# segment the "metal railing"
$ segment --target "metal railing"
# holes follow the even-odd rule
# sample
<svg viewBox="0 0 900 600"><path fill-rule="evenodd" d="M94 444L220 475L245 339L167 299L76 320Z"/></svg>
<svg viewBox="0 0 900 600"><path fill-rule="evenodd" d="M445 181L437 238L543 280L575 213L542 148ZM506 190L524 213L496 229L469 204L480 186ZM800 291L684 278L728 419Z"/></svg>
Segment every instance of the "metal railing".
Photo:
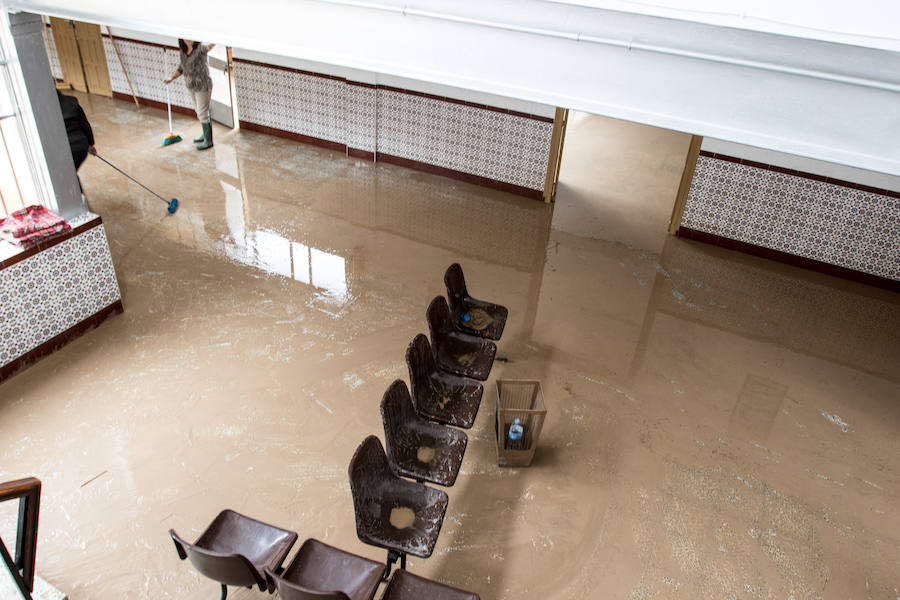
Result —
<svg viewBox="0 0 900 600"><path fill-rule="evenodd" d="M19 499L19 506L15 549L15 559L11 556L4 542L0 538L0 554L20 592L25 600L33 600L31 595L34 585L36 548L41 486L41 480L30 477L0 484L0 502Z"/></svg>

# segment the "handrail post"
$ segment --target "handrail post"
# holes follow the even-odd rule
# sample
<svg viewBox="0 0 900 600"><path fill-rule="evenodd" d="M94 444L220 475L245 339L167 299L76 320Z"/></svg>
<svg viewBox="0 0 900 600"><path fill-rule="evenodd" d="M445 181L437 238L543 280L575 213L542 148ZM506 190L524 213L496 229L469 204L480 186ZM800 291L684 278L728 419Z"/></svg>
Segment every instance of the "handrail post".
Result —
<svg viewBox="0 0 900 600"><path fill-rule="evenodd" d="M10 557L5 545L0 539L0 553L19 589L25 599L30 600L34 584L37 536L40 502L41 482L36 478L31 477L23 479L0 484L0 502L19 499L19 505L17 531L14 560Z"/></svg>

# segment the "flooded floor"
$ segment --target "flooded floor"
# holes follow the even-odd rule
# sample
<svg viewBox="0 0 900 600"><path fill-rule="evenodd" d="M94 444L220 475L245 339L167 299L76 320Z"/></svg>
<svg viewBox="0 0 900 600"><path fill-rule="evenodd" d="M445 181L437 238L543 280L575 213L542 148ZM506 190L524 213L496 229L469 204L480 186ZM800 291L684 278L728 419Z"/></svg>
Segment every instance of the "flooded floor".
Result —
<svg viewBox="0 0 900 600"><path fill-rule="evenodd" d="M455 260L463 265L472 294L507 305L511 316L491 374L437 545L431 559L409 559L410 571L479 593L483 599L704 598L899 598L900 588L900 301L895 294L657 233L656 250L588 233L566 203L567 221L553 223L551 210L541 203L389 165L368 163L328 151L250 132L232 135L217 127L215 149L199 154L188 141L200 130L195 121L179 116L175 127L187 141L163 149L165 113L117 101L82 96L102 154L158 191L182 201L177 213L91 157L79 172L93 209L104 219L127 311L0 385L0 481L34 474L44 481L38 551L38 573L75 599L216 598L219 587L177 559L168 528L192 540L219 511L227 507L380 561L385 553L357 542L346 466L356 447L371 432L383 437L378 402L392 380L407 377L404 355L409 340L426 329L425 308L443 290L442 271ZM497 378L540 379L549 410L533 467L499 470L492 424ZM663 154L622 175L652 185L681 159ZM4 508L0 521L6 534L15 516ZM263 597L243 588L233 598Z"/></svg>

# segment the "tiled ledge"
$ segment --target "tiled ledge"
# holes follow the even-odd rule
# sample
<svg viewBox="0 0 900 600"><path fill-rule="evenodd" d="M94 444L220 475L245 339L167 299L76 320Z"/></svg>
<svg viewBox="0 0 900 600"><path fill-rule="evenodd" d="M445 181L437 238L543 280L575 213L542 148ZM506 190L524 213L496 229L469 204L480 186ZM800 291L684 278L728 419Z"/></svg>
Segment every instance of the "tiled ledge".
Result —
<svg viewBox="0 0 900 600"><path fill-rule="evenodd" d="M0 382L19 370L59 348L112 315L123 311L120 292L102 220L94 214L72 220L73 230L44 242L36 247L20 251L2 261L0 271Z"/></svg>

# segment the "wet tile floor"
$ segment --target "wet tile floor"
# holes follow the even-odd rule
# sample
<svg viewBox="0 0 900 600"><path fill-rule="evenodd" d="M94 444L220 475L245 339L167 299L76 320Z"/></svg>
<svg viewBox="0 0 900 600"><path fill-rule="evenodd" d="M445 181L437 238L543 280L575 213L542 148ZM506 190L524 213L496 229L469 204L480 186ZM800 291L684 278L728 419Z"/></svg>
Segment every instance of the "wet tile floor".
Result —
<svg viewBox="0 0 900 600"><path fill-rule="evenodd" d="M383 434L377 406L391 380L407 377L403 352L415 334L426 331L425 306L442 291L442 271L455 260L463 265L473 294L508 305L511 316L499 350L510 362L495 364L433 557L409 560L409 570L497 599L682 598L899 598L900 594L900 470L900 303L894 294L659 234L655 251L567 232L539 202L254 133L231 134L217 128L215 149L198 154L188 141L164 149L165 113L114 100L81 97L97 133L99 152L181 206L177 214L99 162L89 159L80 173L92 210L103 215L127 311L0 386L0 480L33 474L44 480L38 555L39 574L74 598L216 598L218 587L178 559L166 530L192 538L224 507L233 509L378 560L384 553L357 542L346 467L355 448L369 433ZM541 379L549 409L534 465L528 469L498 469L492 422L497 378ZM189 141L197 123L179 116L176 128ZM0 531L7 534L15 515L3 508ZM261 597L258 591L235 590L233 598Z"/></svg>

